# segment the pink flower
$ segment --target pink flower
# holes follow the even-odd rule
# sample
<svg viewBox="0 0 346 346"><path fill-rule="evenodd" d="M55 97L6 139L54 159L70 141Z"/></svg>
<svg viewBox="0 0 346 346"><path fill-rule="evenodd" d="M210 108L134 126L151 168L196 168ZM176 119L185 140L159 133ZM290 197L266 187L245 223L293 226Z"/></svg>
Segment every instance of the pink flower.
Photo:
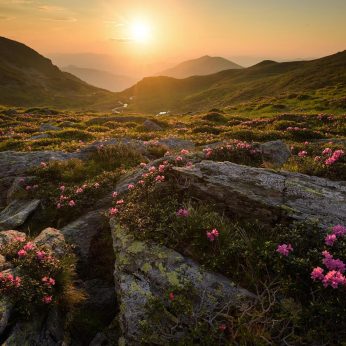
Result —
<svg viewBox="0 0 346 346"><path fill-rule="evenodd" d="M315 268L314 268L312 273L311 274L311 278L315 281L317 279L322 280L324 278L323 271L325 270L321 269L323 268L317 267Z"/></svg>
<svg viewBox="0 0 346 346"><path fill-rule="evenodd" d="M48 280L47 276L46 278L45 276L42 280L42 282L47 282Z"/></svg>
<svg viewBox="0 0 346 346"><path fill-rule="evenodd" d="M226 326L224 325L222 325L218 328L221 330L225 330L226 328Z"/></svg>
<svg viewBox="0 0 346 346"><path fill-rule="evenodd" d="M38 185L33 185L33 188L38 188Z"/></svg>
<svg viewBox="0 0 346 346"><path fill-rule="evenodd" d="M72 199L69 203L70 206L74 206L75 204L75 203Z"/></svg>
<svg viewBox="0 0 346 346"><path fill-rule="evenodd" d="M62 194L60 197L60 200L63 200L67 198L68 197L64 197Z"/></svg>
<svg viewBox="0 0 346 346"><path fill-rule="evenodd" d="M179 156L175 159L178 161L182 161L182 157Z"/></svg>
<svg viewBox="0 0 346 346"><path fill-rule="evenodd" d="M43 251L37 251L36 254L37 252L38 259L42 260L41 259L44 257L42 256L46 253Z"/></svg>
<svg viewBox="0 0 346 346"><path fill-rule="evenodd" d="M323 251L322 253L325 257L326 258L322 260L322 263L330 270L337 270L341 272L342 273L344 272L346 268L344 263L339 259L334 260L332 255L327 251Z"/></svg>
<svg viewBox="0 0 346 346"><path fill-rule="evenodd" d="M213 236L211 233L207 231L206 234L210 241L213 242L214 241L214 237Z"/></svg>
<svg viewBox="0 0 346 346"><path fill-rule="evenodd" d="M44 297L45 303L50 303L52 300L52 296L50 297L45 297L47 296Z"/></svg>
<svg viewBox="0 0 346 346"><path fill-rule="evenodd" d="M114 198L117 197L117 192L113 192L113 196Z"/></svg>
<svg viewBox="0 0 346 346"><path fill-rule="evenodd" d="M126 173L126 170L122 170L121 173L124 174Z"/></svg>
<svg viewBox="0 0 346 346"><path fill-rule="evenodd" d="M48 284L53 285L55 285L55 280L51 278L49 278L49 280Z"/></svg>
<svg viewBox="0 0 346 346"><path fill-rule="evenodd" d="M340 225L338 225L333 228L333 234L334 234L338 237L343 237L346 232L346 228Z"/></svg>
<svg viewBox="0 0 346 346"><path fill-rule="evenodd" d="M184 155L189 153L188 150L183 149L182 151L181 149L181 154L185 154Z"/></svg>
<svg viewBox="0 0 346 346"><path fill-rule="evenodd" d="M32 147L28 146L28 150L31 150L31 148Z"/></svg>
<svg viewBox="0 0 346 346"><path fill-rule="evenodd" d="M303 156L308 154L307 153L306 151L302 151L298 153L298 156L303 157Z"/></svg>
<svg viewBox="0 0 346 346"><path fill-rule="evenodd" d="M338 285L341 284L345 285L346 281L344 276L338 271L332 270L333 271L329 271L325 276L323 280L323 286L326 287L330 286L335 289L338 288Z"/></svg>
<svg viewBox="0 0 346 346"><path fill-rule="evenodd" d="M145 174L141 174L143 175L141 176L145 178L149 176L148 175L147 173L143 173Z"/></svg>
<svg viewBox="0 0 346 346"><path fill-rule="evenodd" d="M186 165L187 166L191 166L193 164L191 162L187 162Z"/></svg>
<svg viewBox="0 0 346 346"><path fill-rule="evenodd" d="M20 286L21 279L18 277L17 276L13 282L17 288L18 287Z"/></svg>
<svg viewBox="0 0 346 346"><path fill-rule="evenodd" d="M97 188L100 186L98 185L100 184L96 183L93 185Z"/></svg>
<svg viewBox="0 0 346 346"><path fill-rule="evenodd" d="M142 167L145 167L146 165L146 163L140 163L141 168Z"/></svg>
<svg viewBox="0 0 346 346"><path fill-rule="evenodd" d="M58 210L59 209L62 207L61 203L58 203L57 206Z"/></svg>
<svg viewBox="0 0 346 346"><path fill-rule="evenodd" d="M66 186L62 186L61 185L60 190L64 191L65 187Z"/></svg>
<svg viewBox="0 0 346 346"><path fill-rule="evenodd" d="M218 231L215 229L210 233L215 237L218 237L219 235Z"/></svg>
<svg viewBox="0 0 346 346"><path fill-rule="evenodd" d="M24 239L25 238L17 237L13 240L20 242L24 241Z"/></svg>
<svg viewBox="0 0 346 346"><path fill-rule="evenodd" d="M276 251L283 254L283 255L288 256L289 252L290 251L288 250L293 251L293 249L289 243L288 247L286 244L282 244L284 245L279 245L277 250Z"/></svg>
<svg viewBox="0 0 346 346"><path fill-rule="evenodd" d="M327 164L325 165L332 165L335 161L336 160L332 157L331 157L327 159L326 159L325 163Z"/></svg>
<svg viewBox="0 0 346 346"><path fill-rule="evenodd" d="M155 167L153 166L149 168L149 172L154 172L155 171Z"/></svg>
<svg viewBox="0 0 346 346"><path fill-rule="evenodd" d="M110 214L114 214L118 213L118 209L114 208L110 208L112 209L108 209L110 210Z"/></svg>
<svg viewBox="0 0 346 346"><path fill-rule="evenodd" d="M82 188L78 188L76 192L79 193L83 192L83 189Z"/></svg>
<svg viewBox="0 0 346 346"><path fill-rule="evenodd" d="M171 291L170 293L170 299L173 300L174 300L175 297Z"/></svg>
<svg viewBox="0 0 346 346"><path fill-rule="evenodd" d="M176 215L179 216L188 217L188 211L183 209L180 209L177 213Z"/></svg>
<svg viewBox="0 0 346 346"><path fill-rule="evenodd" d="M44 166L42 167L46 166L46 163L45 162L41 162L41 166Z"/></svg>
<svg viewBox="0 0 346 346"><path fill-rule="evenodd" d="M19 250L18 253L19 258L21 258L21 257L26 255L26 251L24 250Z"/></svg>
<svg viewBox="0 0 346 346"><path fill-rule="evenodd" d="M157 181L163 181L164 180L164 176L162 176L158 175L156 178Z"/></svg>
<svg viewBox="0 0 346 346"><path fill-rule="evenodd" d="M160 172L164 171L165 167L165 165L161 165L160 164L159 169Z"/></svg>
<svg viewBox="0 0 346 346"><path fill-rule="evenodd" d="M208 156L212 155L212 151L211 150L207 152L206 157L210 157Z"/></svg>
<svg viewBox="0 0 346 346"><path fill-rule="evenodd" d="M316 156L314 160L314 161L318 161L320 157L321 156Z"/></svg>
<svg viewBox="0 0 346 346"><path fill-rule="evenodd" d="M27 190L31 189L31 186L27 186L26 189Z"/></svg>
<svg viewBox="0 0 346 346"><path fill-rule="evenodd" d="M331 235L328 234L326 237L325 242L326 245L333 246L335 241L337 240L336 236L335 234Z"/></svg>
<svg viewBox="0 0 346 346"><path fill-rule="evenodd" d="M24 179L22 178L18 180L21 182L24 182Z"/></svg>
<svg viewBox="0 0 346 346"><path fill-rule="evenodd" d="M82 187L84 190L87 186L88 185L83 185Z"/></svg>
<svg viewBox="0 0 346 346"><path fill-rule="evenodd" d="M118 204L123 204L125 202L123 200L119 200L115 203Z"/></svg>
<svg viewBox="0 0 346 346"><path fill-rule="evenodd" d="M35 246L36 245L31 242L29 242L24 246L24 249L25 251L29 251L33 249Z"/></svg>
<svg viewBox="0 0 346 346"><path fill-rule="evenodd" d="M322 153L322 155L327 154L331 154L332 152L333 151L329 148L326 148Z"/></svg>
<svg viewBox="0 0 346 346"><path fill-rule="evenodd" d="M128 187L128 189L133 189L134 187L134 185L130 184Z"/></svg>

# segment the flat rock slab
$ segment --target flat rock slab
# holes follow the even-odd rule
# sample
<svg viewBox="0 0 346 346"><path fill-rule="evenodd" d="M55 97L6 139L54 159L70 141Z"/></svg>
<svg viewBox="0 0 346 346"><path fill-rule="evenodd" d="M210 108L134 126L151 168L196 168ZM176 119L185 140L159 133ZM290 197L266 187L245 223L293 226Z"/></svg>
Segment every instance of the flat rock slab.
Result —
<svg viewBox="0 0 346 346"><path fill-rule="evenodd" d="M271 225L283 221L291 222L308 220L313 221L318 219L322 227L327 228L338 224L346 225L346 182L334 182L324 178L314 177L292 172L280 171L243 166L228 162L221 163L210 161L203 161L193 166L181 168L177 167L173 168L183 180L190 185L191 192L210 203L215 203L235 217L246 219L258 219L263 223Z"/></svg>
<svg viewBox="0 0 346 346"><path fill-rule="evenodd" d="M136 241L128 231L117 225L114 218L110 222L113 240L113 245L116 257L114 277L117 296L120 309L119 316L119 321L122 332L122 342L126 341L126 345L131 346L139 345L142 336L140 321L146 318L142 306L147 302L149 297L162 296L173 285L182 285L185 279L192 282L197 290L206 290L207 300L212 296L219 299L233 297L235 301L238 295L252 295L245 290L238 289L233 282L222 275L207 271L201 274L202 267L197 263L170 249L152 242Z"/></svg>
<svg viewBox="0 0 346 346"><path fill-rule="evenodd" d="M32 212L37 208L40 203L40 200L36 199L31 201L25 200L16 200L10 203L0 214L0 226L4 229L13 229L23 224Z"/></svg>
<svg viewBox="0 0 346 346"><path fill-rule="evenodd" d="M0 153L0 178L13 176L17 176L25 172L30 168L34 166L39 166L42 161L46 163L52 161L68 161L70 157L70 154L62 152L56 151L47 151L29 152L25 152L5 151Z"/></svg>

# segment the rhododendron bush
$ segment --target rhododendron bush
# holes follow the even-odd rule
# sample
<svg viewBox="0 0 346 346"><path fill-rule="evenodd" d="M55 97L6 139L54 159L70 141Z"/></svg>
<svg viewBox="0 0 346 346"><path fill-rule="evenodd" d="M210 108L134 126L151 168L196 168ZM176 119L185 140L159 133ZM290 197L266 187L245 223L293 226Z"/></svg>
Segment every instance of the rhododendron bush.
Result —
<svg viewBox="0 0 346 346"><path fill-rule="evenodd" d="M40 313L50 306L53 305L58 307L60 311L66 313L72 311L83 299L83 293L73 286L73 282L75 275L75 257L72 252L70 247L66 246L64 254L59 258L44 246L38 246L31 242L27 242L22 238L16 238L13 243L0 248L0 253L12 264L12 269L0 274L0 294L9 298L14 305L17 312L22 315L27 315L36 312Z"/></svg>

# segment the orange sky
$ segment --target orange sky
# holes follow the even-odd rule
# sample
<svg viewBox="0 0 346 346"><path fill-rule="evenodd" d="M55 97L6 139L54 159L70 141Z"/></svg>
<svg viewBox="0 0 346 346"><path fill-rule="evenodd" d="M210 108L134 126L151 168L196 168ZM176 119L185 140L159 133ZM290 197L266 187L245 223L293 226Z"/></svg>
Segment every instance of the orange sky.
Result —
<svg viewBox="0 0 346 346"><path fill-rule="evenodd" d="M22 42L43 54L88 52L126 57L130 59L146 57L150 61L179 60L198 57L202 55L223 56L251 55L264 57L301 58L325 56L346 49L346 23L345 19L346 7L346 0L197 0L6 0L0 0L0 35ZM140 42L134 36L132 28L140 23L148 29L149 37Z"/></svg>

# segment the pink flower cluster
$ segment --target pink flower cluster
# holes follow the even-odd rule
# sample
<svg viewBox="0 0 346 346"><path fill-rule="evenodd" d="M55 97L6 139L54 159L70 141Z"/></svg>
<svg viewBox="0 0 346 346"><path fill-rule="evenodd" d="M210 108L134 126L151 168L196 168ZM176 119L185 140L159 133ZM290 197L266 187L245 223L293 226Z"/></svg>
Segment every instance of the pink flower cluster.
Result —
<svg viewBox="0 0 346 346"><path fill-rule="evenodd" d="M208 232L207 230L206 234L210 241L213 242L214 240L214 236L216 239L219 235L218 231L215 228L212 232Z"/></svg>
<svg viewBox="0 0 346 346"><path fill-rule="evenodd" d="M43 282L47 284L47 286L55 285L55 280L53 278L49 278L45 277L42 279L42 283Z"/></svg>
<svg viewBox="0 0 346 346"><path fill-rule="evenodd" d="M0 272L0 280L4 282L6 282L17 287L20 285L21 279L18 277L14 278L12 274L8 274L6 277L3 273Z"/></svg>
<svg viewBox="0 0 346 346"><path fill-rule="evenodd" d="M289 252L290 251L288 250L293 251L293 249L289 243L289 245L283 244L284 245L279 245L277 250L276 251L286 256L288 256Z"/></svg>
<svg viewBox="0 0 346 346"><path fill-rule="evenodd" d="M302 157L308 154L307 153L306 151L302 151L298 153L298 156Z"/></svg>
<svg viewBox="0 0 346 346"><path fill-rule="evenodd" d="M188 211L184 209L180 209L177 213L176 215L179 216L188 217Z"/></svg>

